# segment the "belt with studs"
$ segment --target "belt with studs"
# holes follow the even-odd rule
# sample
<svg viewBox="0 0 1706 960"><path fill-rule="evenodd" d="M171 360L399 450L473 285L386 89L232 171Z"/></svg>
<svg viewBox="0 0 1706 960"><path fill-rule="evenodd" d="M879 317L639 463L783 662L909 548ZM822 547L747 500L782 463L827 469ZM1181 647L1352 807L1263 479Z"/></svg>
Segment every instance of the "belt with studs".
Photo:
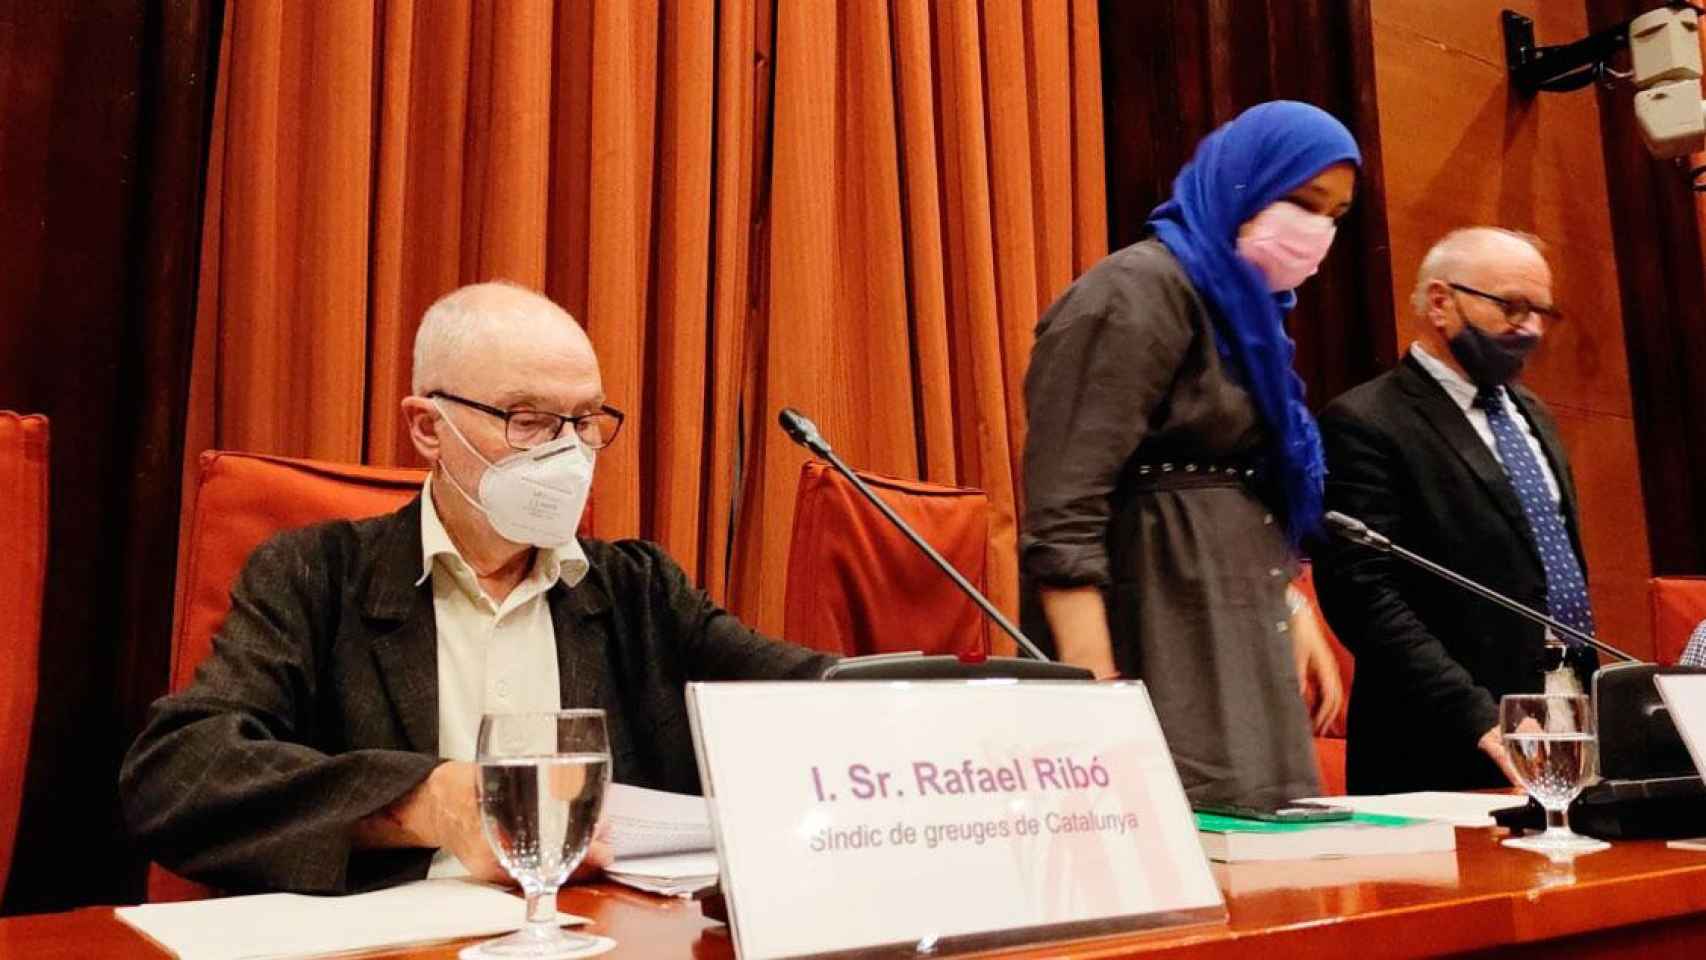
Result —
<svg viewBox="0 0 1706 960"><path fill-rule="evenodd" d="M1127 466L1126 477L1137 490L1177 489L1195 487L1242 486L1259 483L1265 475L1260 464L1249 461L1195 461L1180 460L1142 463Z"/></svg>

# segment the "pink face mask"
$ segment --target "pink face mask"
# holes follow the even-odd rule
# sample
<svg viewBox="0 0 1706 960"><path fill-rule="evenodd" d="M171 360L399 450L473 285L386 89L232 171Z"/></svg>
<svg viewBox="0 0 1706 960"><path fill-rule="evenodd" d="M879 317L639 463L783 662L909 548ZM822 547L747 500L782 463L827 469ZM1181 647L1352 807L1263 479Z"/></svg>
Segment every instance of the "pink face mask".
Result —
<svg viewBox="0 0 1706 960"><path fill-rule="evenodd" d="M1240 231L1237 242L1238 253L1261 272L1272 292L1292 290L1317 271L1328 252L1336 233L1336 225L1330 217L1309 212L1290 202L1280 201L1267 207L1246 223Z"/></svg>

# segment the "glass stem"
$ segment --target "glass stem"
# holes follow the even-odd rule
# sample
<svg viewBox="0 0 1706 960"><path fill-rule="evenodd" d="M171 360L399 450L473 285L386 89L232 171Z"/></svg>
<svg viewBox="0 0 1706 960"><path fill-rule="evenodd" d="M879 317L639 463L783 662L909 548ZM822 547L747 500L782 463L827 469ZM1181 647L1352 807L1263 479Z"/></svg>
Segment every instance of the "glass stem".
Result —
<svg viewBox="0 0 1706 960"><path fill-rule="evenodd" d="M527 907L528 930L535 938L546 939L554 937L558 930L556 911L556 890L530 886L524 889Z"/></svg>
<svg viewBox="0 0 1706 960"><path fill-rule="evenodd" d="M1545 833L1552 834L1569 834L1570 830L1567 820L1567 808L1561 808L1557 809L1547 808L1546 813L1547 828Z"/></svg>

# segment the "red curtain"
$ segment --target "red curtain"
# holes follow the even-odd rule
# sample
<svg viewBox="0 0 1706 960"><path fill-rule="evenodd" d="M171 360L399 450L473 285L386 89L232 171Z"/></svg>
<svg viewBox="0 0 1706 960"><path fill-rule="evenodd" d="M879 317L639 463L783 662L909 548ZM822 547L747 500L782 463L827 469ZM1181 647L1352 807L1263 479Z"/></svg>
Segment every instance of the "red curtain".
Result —
<svg viewBox="0 0 1706 960"><path fill-rule="evenodd" d="M586 324L599 351L607 393L631 416L629 432L601 458L592 525L599 536L655 538L714 594L761 628L779 631L794 487L803 455L773 426L776 408L793 404L813 416L846 459L871 471L984 488L991 496L991 595L1009 611L1016 607L1015 508L1023 432L1021 381L1038 312L1106 247L1097 9L1093 0L897 0L867 3L742 0L397 1L321 4L250 0L228 4L210 165L186 463L211 446L386 465L415 462L395 411L408 386L411 340L421 312L435 297L463 283L501 277L542 288Z"/></svg>

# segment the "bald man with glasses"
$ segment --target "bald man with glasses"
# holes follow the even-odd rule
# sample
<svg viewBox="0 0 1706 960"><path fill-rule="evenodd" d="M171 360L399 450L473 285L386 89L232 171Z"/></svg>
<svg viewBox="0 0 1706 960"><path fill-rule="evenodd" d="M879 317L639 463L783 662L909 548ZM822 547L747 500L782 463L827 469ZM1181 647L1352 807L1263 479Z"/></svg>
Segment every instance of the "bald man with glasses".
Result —
<svg viewBox="0 0 1706 960"><path fill-rule="evenodd" d="M451 292L427 310L415 340L412 393L400 405L415 448L432 467L418 498L387 517L322 524L277 535L253 552L232 593L232 608L192 686L157 702L122 768L120 790L126 821L148 855L173 870L227 892L341 893L432 876L505 877L482 833L475 791L475 741L481 715L588 707L605 709L615 781L692 794L700 788L683 696L688 680L817 678L831 659L761 637L715 605L657 545L636 540L605 542L576 535L599 452L620 436L624 415L607 402L593 345L570 314L533 290L489 282Z"/></svg>
<svg viewBox="0 0 1706 960"><path fill-rule="evenodd" d="M1572 475L1554 420L1536 395L1515 383L1529 357L1561 315L1553 301L1551 269L1536 238L1490 226L1454 231L1435 244L1422 261L1412 302L1418 321L1416 338L1399 367L1335 399L1319 417L1328 467L1326 507L1357 517L1394 541L1588 633L1594 633ZM1586 688L1598 659L1585 645L1564 648L1562 669L1541 628L1372 548L1334 542L1317 550L1316 582L1326 619L1357 659L1348 717L1347 778L1351 794L1499 787L1514 780L1498 730L1498 700L1505 694L1541 692L1548 684Z"/></svg>

